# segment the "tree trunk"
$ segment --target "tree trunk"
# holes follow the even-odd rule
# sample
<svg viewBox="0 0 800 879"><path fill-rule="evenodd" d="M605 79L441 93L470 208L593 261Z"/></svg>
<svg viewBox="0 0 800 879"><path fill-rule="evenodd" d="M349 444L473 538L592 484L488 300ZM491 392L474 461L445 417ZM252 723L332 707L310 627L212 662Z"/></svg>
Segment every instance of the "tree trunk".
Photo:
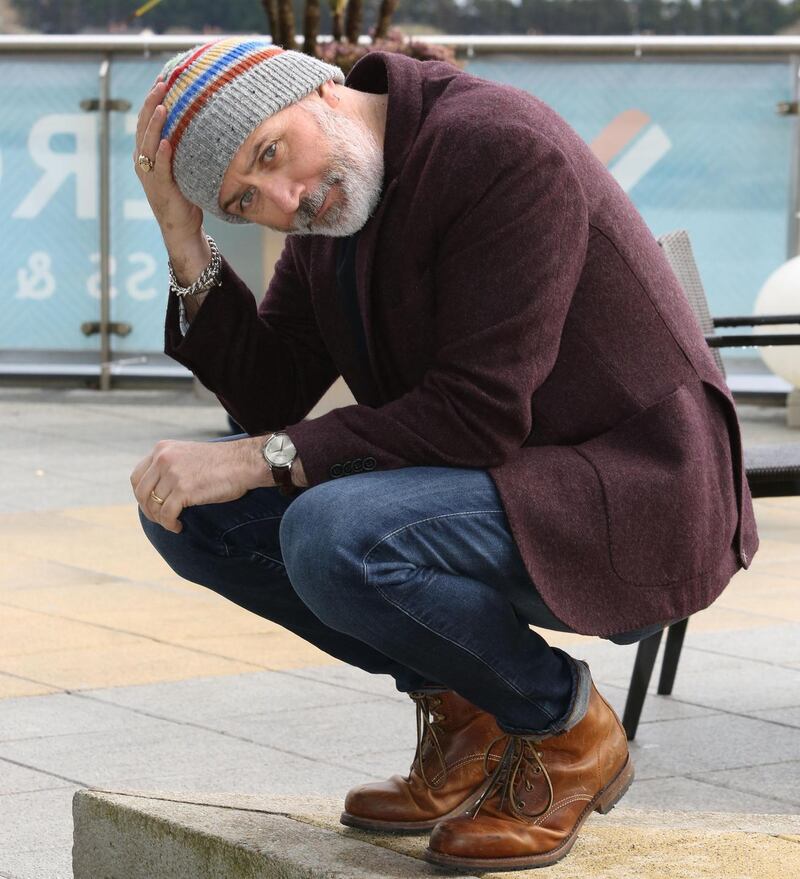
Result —
<svg viewBox="0 0 800 879"><path fill-rule="evenodd" d="M281 45L286 49L294 50L296 47L296 39L295 24L292 0L277 0L280 27Z"/></svg>
<svg viewBox="0 0 800 879"><path fill-rule="evenodd" d="M353 44L357 44L361 33L363 21L363 5L362 0L349 0L347 7L345 31L348 41Z"/></svg>
<svg viewBox="0 0 800 879"><path fill-rule="evenodd" d="M261 0L269 25L269 30L274 44L280 44L280 31L277 12L276 0Z"/></svg>
<svg viewBox="0 0 800 879"><path fill-rule="evenodd" d="M377 23L374 39L382 39L386 38L391 22L392 17L398 6L399 0L382 0Z"/></svg>
<svg viewBox="0 0 800 879"><path fill-rule="evenodd" d="M332 37L334 41L341 41L343 37L343 16L342 11L332 8L331 11L331 17Z"/></svg>
<svg viewBox="0 0 800 879"><path fill-rule="evenodd" d="M317 55L317 39L319 34L320 18L320 7L319 0L306 0L306 5L304 25L304 41L303 52L314 57Z"/></svg>

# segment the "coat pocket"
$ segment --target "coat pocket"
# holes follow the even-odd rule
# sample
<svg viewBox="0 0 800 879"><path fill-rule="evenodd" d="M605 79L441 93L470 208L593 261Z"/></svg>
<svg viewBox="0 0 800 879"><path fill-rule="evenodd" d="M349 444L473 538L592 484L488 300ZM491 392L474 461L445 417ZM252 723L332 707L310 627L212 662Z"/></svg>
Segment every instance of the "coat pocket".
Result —
<svg viewBox="0 0 800 879"><path fill-rule="evenodd" d="M715 568L732 543L738 522L738 514L729 431L724 413L715 390L700 382L682 385L663 399L605 433L575 448L593 467L601 486L607 522L611 562L619 578L638 586L656 587L697 577Z"/></svg>

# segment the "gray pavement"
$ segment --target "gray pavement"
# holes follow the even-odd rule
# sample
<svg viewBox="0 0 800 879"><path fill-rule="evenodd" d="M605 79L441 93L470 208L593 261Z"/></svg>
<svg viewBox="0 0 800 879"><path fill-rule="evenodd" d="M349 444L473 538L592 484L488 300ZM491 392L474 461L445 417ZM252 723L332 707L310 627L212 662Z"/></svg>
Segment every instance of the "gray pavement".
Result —
<svg viewBox="0 0 800 879"><path fill-rule="evenodd" d="M264 670L255 665L250 672L137 685L80 688L0 700L0 876L9 879L58 879L71 876L71 796L82 785L203 792L343 795L355 783L406 770L414 752L414 719L411 705L388 681L339 664ZM800 505L775 498L758 504L764 542L750 579L691 622L673 697L648 696L633 753L638 778L623 804L640 808L800 814L800 590L793 606L786 585L800 586ZM11 528L16 514L42 514L68 507L130 504L128 476L135 463L161 438L209 439L227 432L223 410L187 391L65 391L0 388L0 514L0 523ZM563 642L575 655L589 660L600 689L621 714L635 650L594 639L574 639ZM800 432L785 430L782 410L741 408L744 432L756 441L800 441ZM0 599L0 639L8 607ZM753 600L747 582L761 590Z"/></svg>

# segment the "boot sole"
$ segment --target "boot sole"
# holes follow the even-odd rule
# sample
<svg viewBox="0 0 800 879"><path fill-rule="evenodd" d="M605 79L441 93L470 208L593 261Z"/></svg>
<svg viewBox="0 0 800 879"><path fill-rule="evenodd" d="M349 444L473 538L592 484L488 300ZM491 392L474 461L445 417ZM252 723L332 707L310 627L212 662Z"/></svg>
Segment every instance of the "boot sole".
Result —
<svg viewBox="0 0 800 879"><path fill-rule="evenodd" d="M353 815L344 810L339 818L342 824L363 830L378 832L413 835L425 833L433 829L435 825L443 820L460 815L474 805L483 793L488 785L489 779L469 795L464 801L449 812L423 822L399 822L385 821Z"/></svg>
<svg viewBox="0 0 800 879"><path fill-rule="evenodd" d="M558 847L542 854L508 858L468 858L449 855L426 848L424 856L428 862L455 869L504 871L550 866L565 857L572 848L583 823L594 810L604 815L611 811L628 790L634 778L634 768L629 755L625 764L615 777L590 801L579 817L570 833Z"/></svg>

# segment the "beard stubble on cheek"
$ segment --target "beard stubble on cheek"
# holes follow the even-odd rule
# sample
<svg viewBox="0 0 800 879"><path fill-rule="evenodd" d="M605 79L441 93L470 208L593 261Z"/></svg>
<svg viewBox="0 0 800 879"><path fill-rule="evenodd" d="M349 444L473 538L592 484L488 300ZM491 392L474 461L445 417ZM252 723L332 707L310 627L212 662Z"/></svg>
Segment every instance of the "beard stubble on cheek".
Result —
<svg viewBox="0 0 800 879"><path fill-rule="evenodd" d="M335 236L349 236L363 227L379 202L384 174L383 155L372 133L361 123L343 116L318 104L310 104L303 107L314 119L325 142L326 172L321 183L313 193L301 202L296 213L291 234L317 234ZM337 186L332 201L318 223L314 221L333 185Z"/></svg>

